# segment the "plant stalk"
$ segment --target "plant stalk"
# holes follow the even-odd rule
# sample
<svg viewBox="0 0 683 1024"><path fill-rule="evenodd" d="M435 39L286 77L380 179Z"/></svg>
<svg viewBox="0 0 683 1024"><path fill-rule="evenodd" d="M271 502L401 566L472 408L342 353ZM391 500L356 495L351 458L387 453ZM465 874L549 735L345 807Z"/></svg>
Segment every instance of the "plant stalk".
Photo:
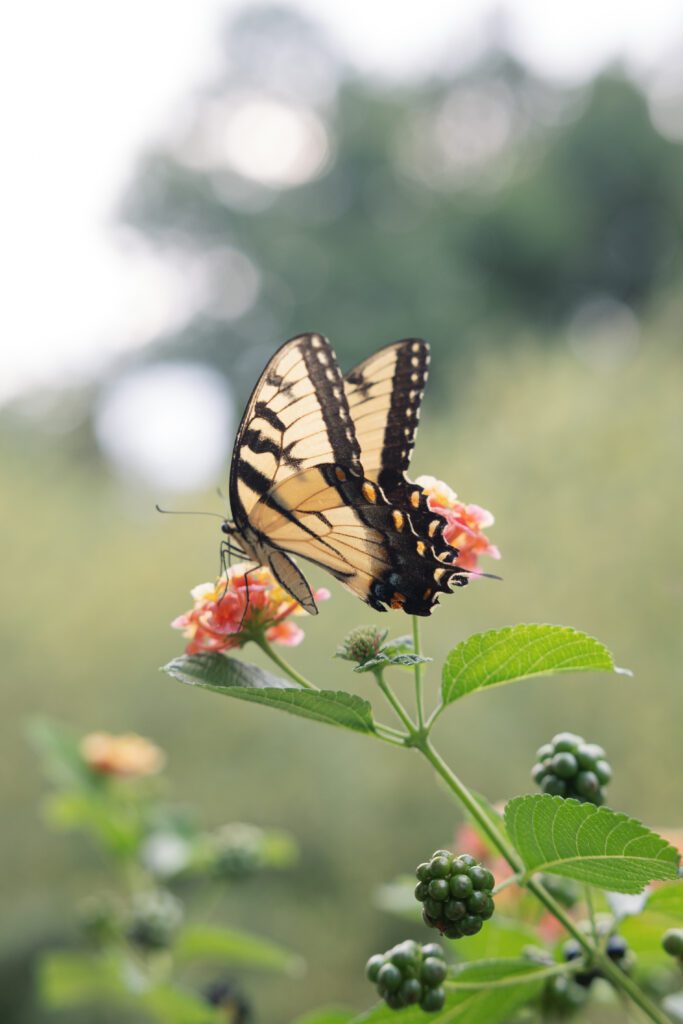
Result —
<svg viewBox="0 0 683 1024"><path fill-rule="evenodd" d="M305 678L282 658L264 636L256 638L252 641L258 645L264 652L290 679L306 689L318 691L320 689Z"/></svg>
<svg viewBox="0 0 683 1024"><path fill-rule="evenodd" d="M415 693L417 713L418 728L421 732L424 728L423 686L422 679L422 663L419 662L414 665ZM421 645L419 623L419 618L413 614L412 619L413 649L416 655L421 655Z"/></svg>

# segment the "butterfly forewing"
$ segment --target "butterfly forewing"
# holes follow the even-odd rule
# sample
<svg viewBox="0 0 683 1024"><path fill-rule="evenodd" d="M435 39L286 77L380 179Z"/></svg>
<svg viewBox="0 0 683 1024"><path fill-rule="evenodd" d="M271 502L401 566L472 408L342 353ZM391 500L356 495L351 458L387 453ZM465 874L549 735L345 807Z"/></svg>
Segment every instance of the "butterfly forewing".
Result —
<svg viewBox="0 0 683 1024"><path fill-rule="evenodd" d="M258 501L282 480L308 467L331 461L339 461L360 473L360 454L344 393L342 376L330 345L321 335L309 334L294 338L284 344L270 360L251 396L239 430L231 469L230 496L233 514L239 527Z"/></svg>

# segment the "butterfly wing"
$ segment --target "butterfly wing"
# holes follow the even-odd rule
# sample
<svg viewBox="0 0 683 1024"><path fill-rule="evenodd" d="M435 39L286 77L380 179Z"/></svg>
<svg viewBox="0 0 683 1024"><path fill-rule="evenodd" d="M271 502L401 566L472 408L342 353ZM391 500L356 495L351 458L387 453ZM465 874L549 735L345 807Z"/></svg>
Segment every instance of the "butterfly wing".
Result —
<svg viewBox="0 0 683 1024"><path fill-rule="evenodd" d="M448 593L451 582L461 585L467 582L467 575L449 563L454 551L439 538L432 541L415 529L409 510L398 508L389 502L375 482L350 474L339 464L326 464L307 469L281 482L252 511L249 522L260 538L282 550L299 555L330 572L356 595L376 609L402 608L410 614L429 615L439 593Z"/></svg>
<svg viewBox="0 0 683 1024"><path fill-rule="evenodd" d="M430 510L424 492L406 477L415 441L430 359L428 343L420 339L410 338L386 346L365 360L345 376L345 390L359 445L364 472L369 478L378 482L390 502L411 507L411 521L433 540L442 535L445 522Z"/></svg>
<svg viewBox="0 0 683 1024"><path fill-rule="evenodd" d="M382 611L385 604L417 614L429 614L438 593L448 591L448 582L466 582L458 569L439 560L452 557L453 550L438 536L421 535L411 521L411 503L391 504L377 484L363 475L360 452L340 372L330 345L321 335L305 335L289 340L269 362L250 399L238 435L231 471L230 493L235 525L251 547L267 559L283 586L307 607L301 596L305 582L291 562L287 561L298 576L284 570L273 552L299 554L333 574L361 598Z"/></svg>
<svg viewBox="0 0 683 1024"><path fill-rule="evenodd" d="M360 449L360 457L366 476L377 481L388 495L404 484L416 436L421 403L428 374L429 358L429 347L425 341L418 339L405 339L382 348L349 372L345 378L345 390Z"/></svg>
<svg viewBox="0 0 683 1024"><path fill-rule="evenodd" d="M230 501L233 517L238 528L244 528L256 504L285 479L318 464L336 461L361 475L360 452L345 398L343 381L334 353L326 339L316 334L306 334L288 340L271 358L252 393L237 435L230 473Z"/></svg>

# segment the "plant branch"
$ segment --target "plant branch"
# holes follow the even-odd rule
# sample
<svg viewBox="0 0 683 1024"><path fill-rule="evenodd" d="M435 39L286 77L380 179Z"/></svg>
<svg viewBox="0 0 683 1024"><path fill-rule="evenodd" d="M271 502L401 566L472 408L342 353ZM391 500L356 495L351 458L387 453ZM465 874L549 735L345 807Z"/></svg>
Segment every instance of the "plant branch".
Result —
<svg viewBox="0 0 683 1024"><path fill-rule="evenodd" d="M649 998L629 976L612 962L604 952L594 946L589 937L585 935L538 879L533 877L520 877L520 884L528 888L565 928L581 946L588 958L596 964L618 991L626 992L649 1019L659 1024L671 1024L670 1020ZM427 737L418 737L413 734L414 744L430 763L516 873L524 874L523 866L517 853L502 829L498 828L480 806L470 791L443 760Z"/></svg>
<svg viewBox="0 0 683 1024"><path fill-rule="evenodd" d="M415 733L415 725L406 710L389 685L385 680L381 666L372 670L377 683L395 712L399 718L406 727L410 736Z"/></svg>
<svg viewBox="0 0 683 1024"><path fill-rule="evenodd" d="M283 659L264 636L254 638L254 641L275 664L292 680L304 688L312 690L318 690L319 688L309 681Z"/></svg>

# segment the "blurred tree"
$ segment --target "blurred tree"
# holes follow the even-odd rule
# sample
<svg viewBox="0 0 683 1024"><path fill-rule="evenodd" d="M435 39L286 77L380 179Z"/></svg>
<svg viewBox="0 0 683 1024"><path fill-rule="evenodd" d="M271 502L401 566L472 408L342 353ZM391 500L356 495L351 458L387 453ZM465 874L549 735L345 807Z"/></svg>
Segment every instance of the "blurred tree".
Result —
<svg viewBox="0 0 683 1024"><path fill-rule="evenodd" d="M384 89L353 74L317 27L285 8L249 9L224 34L225 67L212 86L196 98L184 127L171 144L146 154L123 204L122 217L157 246L163 256L191 258L204 283L197 315L175 332L157 340L148 357L188 356L210 362L244 391L276 344L298 331L319 330L331 336L346 367L382 343L414 333L428 338L436 347L462 353L476 345L509 341L517 328L538 329L551 337L585 298L605 293L638 309L681 272L680 232L683 225L683 155L680 147L661 138L651 124L643 95L622 74L609 72L583 90L560 88L538 79L495 45L471 68L425 82ZM246 256L258 279L254 303L224 302L231 289L245 296L246 281L218 256L226 246Z"/></svg>

